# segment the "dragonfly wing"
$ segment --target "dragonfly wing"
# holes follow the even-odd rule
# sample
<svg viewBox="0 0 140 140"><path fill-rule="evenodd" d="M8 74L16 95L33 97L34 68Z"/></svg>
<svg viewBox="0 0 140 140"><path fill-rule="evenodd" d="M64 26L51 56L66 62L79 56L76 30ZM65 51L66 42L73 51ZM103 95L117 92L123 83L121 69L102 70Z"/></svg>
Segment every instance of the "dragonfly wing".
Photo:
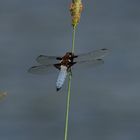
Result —
<svg viewBox="0 0 140 140"><path fill-rule="evenodd" d="M82 69L80 70L84 69L83 70L86 68L91 68L95 67L104 63L105 62L101 59L97 59L95 60L90 60L86 61L85 59L85 61L81 61L77 63L74 65L73 64L73 69L76 70Z"/></svg>
<svg viewBox="0 0 140 140"><path fill-rule="evenodd" d="M86 60L80 61L76 64L88 64L88 63L93 65L97 65L102 64L104 63L103 59L94 59L96 60L92 59L94 60Z"/></svg>
<svg viewBox="0 0 140 140"><path fill-rule="evenodd" d="M34 74L49 74L57 71L57 70L54 65L41 65L37 66L34 66L30 68L29 68L28 72Z"/></svg>
<svg viewBox="0 0 140 140"><path fill-rule="evenodd" d="M108 49L102 48L104 49L95 50L88 53L83 54L79 55L75 58L74 59L75 62L81 62L82 60L82 62L90 60L89 61L100 59L104 57L109 51Z"/></svg>
<svg viewBox="0 0 140 140"><path fill-rule="evenodd" d="M61 60L61 58L56 56L51 56L41 55L37 57L36 60L37 62L43 65L46 65L58 63L58 60Z"/></svg>

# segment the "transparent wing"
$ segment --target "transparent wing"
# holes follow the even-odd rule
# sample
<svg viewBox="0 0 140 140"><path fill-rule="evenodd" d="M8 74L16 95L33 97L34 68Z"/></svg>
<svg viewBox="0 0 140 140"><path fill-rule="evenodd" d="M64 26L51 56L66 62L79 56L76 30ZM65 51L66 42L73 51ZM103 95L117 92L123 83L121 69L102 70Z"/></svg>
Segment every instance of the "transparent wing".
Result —
<svg viewBox="0 0 140 140"><path fill-rule="evenodd" d="M96 60L92 59L94 60L86 60L80 61L77 63L75 64L91 64L95 66L96 65L103 64L105 62L101 59L94 59Z"/></svg>
<svg viewBox="0 0 140 140"><path fill-rule="evenodd" d="M109 51L108 49L102 48L104 49L95 50L88 53L78 55L78 57L73 59L75 60L73 61L78 62L83 62L95 60L103 58Z"/></svg>
<svg viewBox="0 0 140 140"><path fill-rule="evenodd" d="M95 60L90 60L80 61L74 65L73 64L72 69L78 70L76 69L80 70L84 69L83 70L86 68L91 68L92 66L92 68L102 64L105 62L101 59L97 59Z"/></svg>
<svg viewBox="0 0 140 140"><path fill-rule="evenodd" d="M28 72L34 74L48 74L52 73L57 72L57 70L54 65L40 65L38 66L34 66L30 68L29 68Z"/></svg>
<svg viewBox="0 0 140 140"><path fill-rule="evenodd" d="M37 57L36 60L37 62L43 65L48 65L58 63L58 62L60 59L60 57L55 56L51 56L41 55Z"/></svg>

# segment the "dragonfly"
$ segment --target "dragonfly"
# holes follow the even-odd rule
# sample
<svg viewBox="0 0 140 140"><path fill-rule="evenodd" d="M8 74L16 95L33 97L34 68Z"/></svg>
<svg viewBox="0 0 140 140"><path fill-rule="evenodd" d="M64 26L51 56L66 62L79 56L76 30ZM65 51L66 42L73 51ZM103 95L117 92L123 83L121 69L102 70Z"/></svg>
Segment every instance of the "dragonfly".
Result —
<svg viewBox="0 0 140 140"><path fill-rule="evenodd" d="M59 91L62 87L68 74L68 73L72 74L72 69L75 65L82 64L90 63L91 64L94 66L99 64L103 64L104 63L103 58L109 51L109 50L105 48L101 48L103 49L93 50L93 51L81 54L78 55L71 52L66 52L65 55L61 56L57 56L39 55L36 59L36 61L41 65L33 66L30 68L29 68L28 72L34 74L48 74L48 73L53 71L54 69L59 71L58 77L56 81L56 91Z"/></svg>

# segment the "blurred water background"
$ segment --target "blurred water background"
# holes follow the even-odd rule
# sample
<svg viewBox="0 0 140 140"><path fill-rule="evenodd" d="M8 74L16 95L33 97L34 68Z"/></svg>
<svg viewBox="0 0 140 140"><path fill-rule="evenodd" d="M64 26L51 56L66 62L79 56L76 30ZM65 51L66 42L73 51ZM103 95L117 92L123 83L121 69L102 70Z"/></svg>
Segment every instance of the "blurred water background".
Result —
<svg viewBox="0 0 140 140"><path fill-rule="evenodd" d="M73 72L71 101L68 139L75 140L140 140L140 131L140 69L140 15L139 0L96 0L89 1L83 0L84 6L84 10L76 35L76 46L75 53L81 53L86 52L101 48L110 48L110 53L105 59L105 64L95 68L87 68ZM54 55L62 55L71 49L72 44L71 40L72 30L70 23L71 21L70 14L68 10L71 1L59 0L60 1L38 0L1 0L0 5L0 90L8 92L8 96L1 100L0 105L0 140L62 140L64 136L64 131L66 95L67 82L59 94L55 90L55 85L57 74L44 76L38 76L27 73L29 67L36 64L35 59L39 54Z"/></svg>

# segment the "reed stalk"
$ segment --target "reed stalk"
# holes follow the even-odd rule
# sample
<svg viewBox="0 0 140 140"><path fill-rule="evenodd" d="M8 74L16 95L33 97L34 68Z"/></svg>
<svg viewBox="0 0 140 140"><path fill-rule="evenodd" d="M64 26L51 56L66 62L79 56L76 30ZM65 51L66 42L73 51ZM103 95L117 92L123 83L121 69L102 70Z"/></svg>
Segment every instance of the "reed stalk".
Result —
<svg viewBox="0 0 140 140"><path fill-rule="evenodd" d="M68 86L67 99L66 108L65 123L65 129L64 136L64 140L67 140L68 136L68 129L69 117L70 103L71 89L71 84L72 76L70 72L68 74ZM75 38L76 26L73 27L72 42L72 53L74 53L75 45Z"/></svg>
<svg viewBox="0 0 140 140"><path fill-rule="evenodd" d="M72 48L71 52L74 53L75 45L75 36L76 28L80 20L81 14L83 7L81 0L72 0L72 2L70 8L70 12L72 20L72 24L71 22L73 28L72 39ZM72 75L70 71L68 74L68 90L67 95L66 108L65 123L64 139L65 140L69 139L68 138L68 132L69 116L70 104L71 88Z"/></svg>

